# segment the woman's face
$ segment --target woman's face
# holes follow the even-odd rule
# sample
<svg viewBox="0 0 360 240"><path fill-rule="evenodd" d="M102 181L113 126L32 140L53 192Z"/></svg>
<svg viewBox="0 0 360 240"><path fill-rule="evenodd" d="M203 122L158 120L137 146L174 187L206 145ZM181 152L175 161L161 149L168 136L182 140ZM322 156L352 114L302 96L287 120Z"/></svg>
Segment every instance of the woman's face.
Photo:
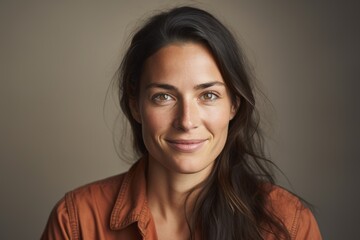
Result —
<svg viewBox="0 0 360 240"><path fill-rule="evenodd" d="M235 114L236 109L232 104L230 95L213 57L205 46L195 43L179 43L167 45L146 60L140 82L140 93L138 101L132 103L132 110L134 118L141 124L144 143L149 153L150 160L161 167L164 167L171 172L184 173L211 172L214 161L224 147L227 138L229 122Z"/></svg>

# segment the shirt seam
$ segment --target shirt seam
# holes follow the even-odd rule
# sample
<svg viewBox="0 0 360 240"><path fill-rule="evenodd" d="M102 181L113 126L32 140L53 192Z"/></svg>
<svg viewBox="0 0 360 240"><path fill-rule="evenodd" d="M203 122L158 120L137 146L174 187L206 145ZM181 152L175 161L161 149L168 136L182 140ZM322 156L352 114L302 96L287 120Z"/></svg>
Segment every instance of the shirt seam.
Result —
<svg viewBox="0 0 360 240"><path fill-rule="evenodd" d="M296 206L296 209L294 217L292 222L291 231L291 238L294 239L296 238L298 231L299 225L300 211L299 206ZM296 205L298 205L297 203Z"/></svg>
<svg viewBox="0 0 360 240"><path fill-rule="evenodd" d="M73 193L72 192L68 193L67 193L65 197L66 202L66 206L68 210L70 224L71 230L71 238L75 240L78 240L79 238L78 215L77 217L77 215L76 206L75 208Z"/></svg>

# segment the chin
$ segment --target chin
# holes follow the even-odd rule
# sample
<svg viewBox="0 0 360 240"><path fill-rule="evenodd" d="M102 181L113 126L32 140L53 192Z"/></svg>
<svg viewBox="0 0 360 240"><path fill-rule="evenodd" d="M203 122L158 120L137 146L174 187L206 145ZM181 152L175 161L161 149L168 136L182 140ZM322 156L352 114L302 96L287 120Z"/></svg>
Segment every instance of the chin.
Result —
<svg viewBox="0 0 360 240"><path fill-rule="evenodd" d="M201 163L201 160L199 160L190 157L190 159L177 159L168 167L170 168L175 172L183 174L192 174L201 173L201 172L209 174L214 164L213 163L215 162Z"/></svg>

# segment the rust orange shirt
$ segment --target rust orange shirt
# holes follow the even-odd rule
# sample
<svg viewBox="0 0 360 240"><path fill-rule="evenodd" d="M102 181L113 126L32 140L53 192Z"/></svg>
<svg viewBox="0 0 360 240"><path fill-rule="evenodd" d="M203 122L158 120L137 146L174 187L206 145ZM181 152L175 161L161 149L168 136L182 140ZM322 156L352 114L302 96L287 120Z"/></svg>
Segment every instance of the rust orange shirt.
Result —
<svg viewBox="0 0 360 240"><path fill-rule="evenodd" d="M105 239L109 240L114 239L122 239L127 240L140 239L153 240L157 239L155 226L147 202L146 191L145 164L145 160L140 160L131 167L127 173L112 177L86 185L66 194L64 198L58 202L51 214L45 229L41 238L43 240L66 239ZM310 210L304 207L298 199L286 191L278 187L273 187L269 199L269 203L271 207L286 225L293 239L312 239L316 240L321 238L317 223ZM269 240L274 239L272 235L268 235L265 239Z"/></svg>

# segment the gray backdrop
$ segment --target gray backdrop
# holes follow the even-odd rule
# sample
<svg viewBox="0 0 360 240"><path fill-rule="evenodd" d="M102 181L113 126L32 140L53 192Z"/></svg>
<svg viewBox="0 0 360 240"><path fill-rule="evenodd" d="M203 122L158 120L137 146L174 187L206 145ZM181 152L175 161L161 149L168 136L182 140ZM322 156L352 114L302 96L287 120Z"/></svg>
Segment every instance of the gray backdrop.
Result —
<svg viewBox="0 0 360 240"><path fill-rule="evenodd" d="M117 111L116 98L111 92L106 96L111 79L120 61L127 37L134 27L139 23L138 19L151 15L154 10L174 6L174 1L147 0L135 1L2 1L0 3L0 160L0 209L0 239L38 239L54 204L69 190L86 183L125 171L129 166L118 158L112 139L112 132L118 133L122 127L115 124ZM359 224L359 147L359 96L359 20L359 5L354 1L259 1L213 0L209 1L181 1L177 3L191 3L211 11L237 34L251 62L260 85L272 104L260 105L265 113L264 126L267 130L268 148L272 158L287 175L292 185L291 189L316 206L315 214L325 239L353 239ZM284 177L280 177L280 182L290 188Z"/></svg>

